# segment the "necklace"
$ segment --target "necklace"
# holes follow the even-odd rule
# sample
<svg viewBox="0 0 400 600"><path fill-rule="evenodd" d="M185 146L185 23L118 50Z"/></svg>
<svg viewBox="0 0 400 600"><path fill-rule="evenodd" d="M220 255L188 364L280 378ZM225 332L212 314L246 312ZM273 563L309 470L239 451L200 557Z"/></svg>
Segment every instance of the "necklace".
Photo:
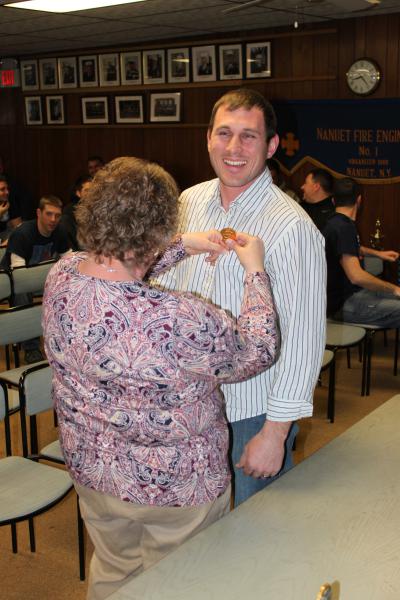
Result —
<svg viewBox="0 0 400 600"><path fill-rule="evenodd" d="M108 266L107 266L103 263L100 262L99 265L108 272L110 273L117 272L118 270L118 269Z"/></svg>

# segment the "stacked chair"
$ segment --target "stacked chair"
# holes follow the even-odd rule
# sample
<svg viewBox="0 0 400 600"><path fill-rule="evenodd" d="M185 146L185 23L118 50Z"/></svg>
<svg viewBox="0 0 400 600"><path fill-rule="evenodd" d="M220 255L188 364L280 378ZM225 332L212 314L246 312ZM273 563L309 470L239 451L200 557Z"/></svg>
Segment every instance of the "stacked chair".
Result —
<svg viewBox="0 0 400 600"><path fill-rule="evenodd" d="M36 421L40 414L53 409L51 394L51 370L46 360L30 365L20 366L19 355L19 343L42 335L41 319L43 306L39 303L8 308L5 304L0 310L0 345L6 348L6 371L0 372L0 420L4 420L5 434L6 458L0 460L0 526L11 525L12 551L17 553L17 534L16 523L28 520L31 552L35 552L35 538L33 518L53 507L75 488L67 471L59 466L52 466L39 462L43 460L63 464L64 460L58 440L40 450L39 446ZM42 292L47 273L53 262L36 267L22 267L14 270L10 273L0 272L0 301L8 300L12 305L14 294ZM83 522L77 504L79 576L81 580L85 580L85 555ZM19 412L22 447L22 456L12 455L12 442L10 432L10 416L16 419ZM11 406L10 400L12 390L19 400ZM35 269L37 276L31 277ZM21 278L23 272L28 279ZM17 275L13 281L16 270ZM14 352L9 351L10 346Z"/></svg>
<svg viewBox="0 0 400 600"><path fill-rule="evenodd" d="M36 550L33 518L50 509L58 503L70 492L73 487L72 481L66 471L39 463L27 456L11 456L10 414L6 387L1 383L0 388L0 421L5 420L6 457L0 460L0 526L11 525L12 550L15 554L18 549L16 523L28 520L29 526L30 547L32 552Z"/></svg>

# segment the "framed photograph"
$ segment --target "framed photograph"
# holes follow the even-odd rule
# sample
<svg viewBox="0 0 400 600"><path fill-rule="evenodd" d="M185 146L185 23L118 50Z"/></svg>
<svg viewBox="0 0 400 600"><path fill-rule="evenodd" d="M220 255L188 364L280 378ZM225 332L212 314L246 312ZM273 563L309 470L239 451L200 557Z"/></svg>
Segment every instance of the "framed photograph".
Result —
<svg viewBox="0 0 400 600"><path fill-rule="evenodd" d="M82 119L84 124L101 124L108 123L108 98L105 96L101 97L89 97L81 98L82 104Z"/></svg>
<svg viewBox="0 0 400 600"><path fill-rule="evenodd" d="M197 82L204 81L216 81L216 63L215 46L210 45L208 46L192 47L192 59L193 81Z"/></svg>
<svg viewBox="0 0 400 600"><path fill-rule="evenodd" d="M41 101L41 96L34 96L36 97L30 96L32 97L25 97L25 107L26 125L42 125L43 121Z"/></svg>
<svg viewBox="0 0 400 600"><path fill-rule="evenodd" d="M48 124L65 124L64 109L64 105L63 96L46 96L46 118Z"/></svg>
<svg viewBox="0 0 400 600"><path fill-rule="evenodd" d="M45 90L50 89L58 89L57 64L57 58L45 58L39 60L39 68L40 88Z"/></svg>
<svg viewBox="0 0 400 600"><path fill-rule="evenodd" d="M119 86L120 82L119 60L119 56L116 52L111 54L103 54L99 55L99 64L100 86Z"/></svg>
<svg viewBox="0 0 400 600"><path fill-rule="evenodd" d="M115 105L116 123L144 123L143 112L143 100L142 95L132 96L115 96Z"/></svg>
<svg viewBox="0 0 400 600"><path fill-rule="evenodd" d="M180 122L181 118L181 92L170 93L166 92L164 93L155 93L150 95L150 122Z"/></svg>
<svg viewBox="0 0 400 600"><path fill-rule="evenodd" d="M155 83L156 84L161 83L165 83L165 50L149 50L147 51L143 51L143 80L145 84Z"/></svg>
<svg viewBox="0 0 400 600"><path fill-rule="evenodd" d="M246 77L250 78L271 77L271 42L255 42L246 44Z"/></svg>
<svg viewBox="0 0 400 600"><path fill-rule="evenodd" d="M79 82L81 87L94 87L98 86L98 73L97 58L96 54L91 56L80 56L78 60L79 66Z"/></svg>
<svg viewBox="0 0 400 600"><path fill-rule="evenodd" d="M239 79L243 79L243 67L242 48L241 44L233 44L229 45L221 45L219 48L219 78L222 80Z"/></svg>
<svg viewBox="0 0 400 600"><path fill-rule="evenodd" d="M78 84L77 68L77 64L76 57L63 57L58 59L58 68L59 88L76 88Z"/></svg>
<svg viewBox="0 0 400 600"><path fill-rule="evenodd" d="M141 52L126 52L120 54L121 82L122 85L140 85L142 81Z"/></svg>
<svg viewBox="0 0 400 600"><path fill-rule="evenodd" d="M38 65L37 60L23 60L20 62L21 80L22 90L25 91L34 90L38 90L39 88Z"/></svg>
<svg viewBox="0 0 400 600"><path fill-rule="evenodd" d="M167 53L168 77L168 82L176 83L189 82L190 78L190 67L189 48L177 48L173 49L168 49Z"/></svg>

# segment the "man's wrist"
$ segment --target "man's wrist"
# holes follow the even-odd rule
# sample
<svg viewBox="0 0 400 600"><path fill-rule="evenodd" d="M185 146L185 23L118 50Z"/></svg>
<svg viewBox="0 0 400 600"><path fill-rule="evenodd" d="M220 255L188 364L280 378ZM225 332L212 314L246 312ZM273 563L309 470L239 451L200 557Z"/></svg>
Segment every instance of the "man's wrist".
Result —
<svg viewBox="0 0 400 600"><path fill-rule="evenodd" d="M265 424L264 424L262 429L260 431L261 436L269 436L273 435L277 438L281 438L283 441L286 440L289 431L292 424L292 421L283 422L266 420Z"/></svg>

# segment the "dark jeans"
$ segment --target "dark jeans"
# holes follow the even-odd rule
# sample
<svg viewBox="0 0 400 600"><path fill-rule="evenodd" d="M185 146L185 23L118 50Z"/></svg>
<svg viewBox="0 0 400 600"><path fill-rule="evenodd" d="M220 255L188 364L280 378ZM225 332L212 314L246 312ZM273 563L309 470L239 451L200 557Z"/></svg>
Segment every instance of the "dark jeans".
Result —
<svg viewBox="0 0 400 600"><path fill-rule="evenodd" d="M375 292L363 289L354 294L346 300L341 310L334 315L334 318L349 323L363 323L388 328L396 328L400 327L400 297L397 297L390 293L382 292Z"/></svg>
<svg viewBox="0 0 400 600"><path fill-rule="evenodd" d="M232 467L234 474L233 488L234 490L234 503L235 507L246 500L254 494L263 489L287 471L293 467L292 454L292 450L295 438L299 430L298 424L294 422L291 427L285 444L286 450L282 467L279 473L273 477L257 479L244 475L243 470L234 467L239 461L243 451L245 444L261 430L266 420L266 414L230 423L231 441L231 453Z"/></svg>

